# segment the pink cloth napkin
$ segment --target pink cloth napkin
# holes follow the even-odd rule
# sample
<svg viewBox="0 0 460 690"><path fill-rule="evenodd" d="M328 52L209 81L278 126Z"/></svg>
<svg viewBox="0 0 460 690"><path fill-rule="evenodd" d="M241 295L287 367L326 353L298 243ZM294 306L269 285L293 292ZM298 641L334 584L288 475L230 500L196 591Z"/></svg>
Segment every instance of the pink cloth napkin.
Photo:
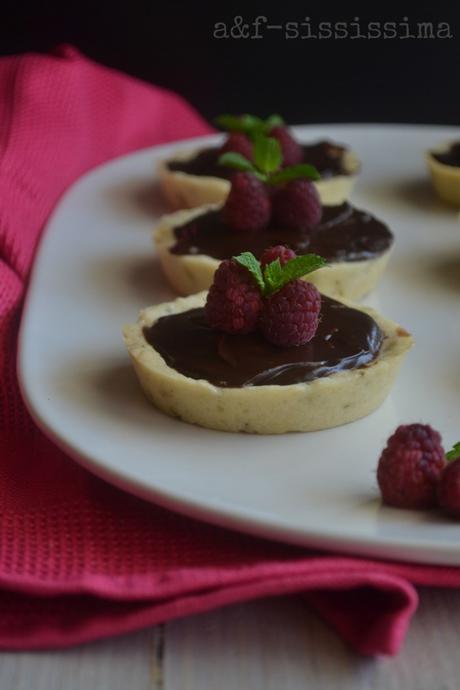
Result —
<svg viewBox="0 0 460 690"><path fill-rule="evenodd" d="M141 147L209 132L207 124L179 97L92 63L68 47L53 56L30 55L0 59L0 598L0 646L6 649L60 647L119 633L250 598L298 592L328 620L347 641L363 654L397 653L417 604L415 585L460 586L460 571L452 568L423 567L334 556L276 544L224 530L177 516L126 494L87 473L55 447L33 424L19 396L15 368L17 334L23 299L36 246L47 217L65 188L85 171L107 159Z"/></svg>

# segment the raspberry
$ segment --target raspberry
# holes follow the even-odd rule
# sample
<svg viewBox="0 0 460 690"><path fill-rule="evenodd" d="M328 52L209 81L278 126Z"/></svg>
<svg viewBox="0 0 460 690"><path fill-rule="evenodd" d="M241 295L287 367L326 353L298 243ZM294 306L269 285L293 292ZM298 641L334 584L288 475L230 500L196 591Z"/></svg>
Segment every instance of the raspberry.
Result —
<svg viewBox="0 0 460 690"><path fill-rule="evenodd" d="M304 179L297 179L289 182L274 193L272 201L273 207L273 216L274 220L285 228L292 229L306 230L315 226L319 223L322 213L322 209L319 195L313 183Z"/></svg>
<svg viewBox="0 0 460 690"><path fill-rule="evenodd" d="M401 508L427 508L436 505L436 488L446 463L444 451L442 447L440 434L428 425L416 424L400 425L387 442L387 446L383 451L380 458L377 471L377 479L384 503Z"/></svg>
<svg viewBox="0 0 460 690"><path fill-rule="evenodd" d="M205 308L206 315L209 325L213 328L229 333L246 333L254 331L262 309L262 297L260 291L248 271L233 259L222 261L214 276L214 281L209 291Z"/></svg>
<svg viewBox="0 0 460 690"><path fill-rule="evenodd" d="M321 295L313 284L300 280L294 280L266 299L264 310L260 319L259 326L265 338L275 345L286 347L303 345L312 339L317 330L321 305Z"/></svg>
<svg viewBox="0 0 460 690"><path fill-rule="evenodd" d="M239 133L230 133L220 150L221 154L228 152L235 152L240 154L252 162L253 148L252 143L245 134Z"/></svg>
<svg viewBox="0 0 460 690"><path fill-rule="evenodd" d="M283 167L291 166L302 163L304 158L302 147L292 136L287 127L277 126L270 129L269 136L277 139L280 144L283 157Z"/></svg>
<svg viewBox="0 0 460 690"><path fill-rule="evenodd" d="M286 246L278 245L265 249L260 258L260 262L262 267L278 259L279 259L282 266L286 264L290 260L296 257L295 251Z"/></svg>
<svg viewBox="0 0 460 690"><path fill-rule="evenodd" d="M237 172L232 177L232 186L222 211L225 223L232 229L238 231L252 231L261 229L269 223L271 212L271 203L266 189L263 183L250 173L244 172Z"/></svg>
<svg viewBox="0 0 460 690"><path fill-rule="evenodd" d="M439 506L452 516L460 519L460 457L448 463L441 476L437 489L437 497Z"/></svg>

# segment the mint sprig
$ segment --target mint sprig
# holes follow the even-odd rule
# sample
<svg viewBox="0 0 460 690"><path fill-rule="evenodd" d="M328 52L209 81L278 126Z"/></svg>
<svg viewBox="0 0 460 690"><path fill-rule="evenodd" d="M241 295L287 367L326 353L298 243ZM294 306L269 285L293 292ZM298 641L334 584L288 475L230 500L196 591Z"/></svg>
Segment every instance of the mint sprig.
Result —
<svg viewBox="0 0 460 690"><path fill-rule="evenodd" d="M260 262L257 259L251 252L245 252L234 258L238 263L246 268L250 273L254 279L258 286L262 294L264 294L265 288L265 284Z"/></svg>
<svg viewBox="0 0 460 690"><path fill-rule="evenodd" d="M456 442L450 451L446 453L446 458L448 461L452 461L458 459L456 458L460 458L460 442Z"/></svg>
<svg viewBox="0 0 460 690"><path fill-rule="evenodd" d="M250 171L259 176L259 172L255 168L253 164L241 154L236 152L229 151L221 155L218 160L219 164L242 171Z"/></svg>
<svg viewBox="0 0 460 690"><path fill-rule="evenodd" d="M314 166L307 164L300 164L280 169L282 164L282 155L280 143L277 139L259 133L254 137L253 154L254 162L249 161L241 154L234 152L226 152L219 157L218 164L245 172L250 172L267 184L274 186L296 179L303 179L316 180L320 179L320 175Z"/></svg>
<svg viewBox="0 0 460 690"><path fill-rule="evenodd" d="M281 266L279 258L264 267L264 277L269 295L279 290L288 283L304 276L326 265L325 261L321 256L314 254L305 254L307 255L298 256L288 261L285 265Z"/></svg>
<svg viewBox="0 0 460 690"><path fill-rule="evenodd" d="M265 120L256 116L249 114L238 116L227 114L222 114L215 119L216 124L222 129L229 132L243 133L252 138L256 136L260 133L267 135L273 127L285 125L282 117L276 114L272 114Z"/></svg>
<svg viewBox="0 0 460 690"><path fill-rule="evenodd" d="M245 252L233 258L248 270L254 279L260 290L263 297L268 297L278 291L290 282L294 280L302 277L326 265L326 261L320 256L313 254L308 254L296 257L290 260L282 266L278 257L275 261L268 264L262 269L260 262L251 252Z"/></svg>
<svg viewBox="0 0 460 690"><path fill-rule="evenodd" d="M249 134L254 131L258 130L262 127L263 121L259 117L248 114L245 114L240 116L236 116L228 114L222 114L215 119L215 123L222 129L226 131Z"/></svg>
<svg viewBox="0 0 460 690"><path fill-rule="evenodd" d="M253 153L255 169L267 176L267 178L279 168L282 162L282 155L280 143L277 139L258 134L254 141Z"/></svg>
<svg viewBox="0 0 460 690"><path fill-rule="evenodd" d="M263 122L262 133L267 134L275 127L284 126L285 124L284 119L280 115L276 114L272 114Z"/></svg>
<svg viewBox="0 0 460 690"><path fill-rule="evenodd" d="M287 167L271 175L269 179L269 183L274 186L286 183L292 180L304 178L305 179L309 179L315 181L320 179L320 174L314 166L310 164L299 164Z"/></svg>

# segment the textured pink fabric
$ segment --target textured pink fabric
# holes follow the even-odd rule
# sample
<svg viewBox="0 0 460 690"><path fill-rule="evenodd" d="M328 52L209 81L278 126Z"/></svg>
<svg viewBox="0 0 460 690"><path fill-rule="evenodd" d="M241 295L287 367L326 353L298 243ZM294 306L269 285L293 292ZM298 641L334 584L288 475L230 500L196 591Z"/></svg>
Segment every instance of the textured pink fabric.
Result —
<svg viewBox="0 0 460 690"><path fill-rule="evenodd" d="M248 537L186 519L129 496L87 473L58 450L32 423L19 396L15 372L16 340L22 302L33 257L43 224L64 189L83 172L105 160L140 147L208 132L208 127L179 97L96 65L67 48L54 56L31 55L0 60L0 583L0 645L7 649L59 647L118 633L245 599L298 592L313 606L358 650L368 654L397 652L418 601L414 584L459 587L460 573L456 569L407 566L320 554Z"/></svg>

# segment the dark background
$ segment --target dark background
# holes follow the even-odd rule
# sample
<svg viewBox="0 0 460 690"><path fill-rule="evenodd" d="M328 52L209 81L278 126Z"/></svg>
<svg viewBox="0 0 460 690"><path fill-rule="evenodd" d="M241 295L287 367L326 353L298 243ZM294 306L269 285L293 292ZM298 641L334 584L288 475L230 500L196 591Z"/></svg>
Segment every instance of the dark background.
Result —
<svg viewBox="0 0 460 690"><path fill-rule="evenodd" d="M416 5L367 3L363 8L352 2L339 4L285 1L257 3L211 3L144 0L80 3L75 7L70 3L18 2L0 8L0 54L8 54L30 50L47 51L62 42L72 43L90 57L149 81L178 91L209 119L222 112L252 112L263 116L279 111L290 123L357 121L390 122L415 122L460 124L460 2L420 2ZM455 38L431 40L285 40L279 32L267 32L262 40L213 38L214 23L221 21L231 24L234 15L241 15L250 23L259 14L267 16L272 24L290 21L303 21L307 15L312 23L350 21L359 16L362 28L368 21L399 22L408 16L411 26L423 21L448 22Z"/></svg>

